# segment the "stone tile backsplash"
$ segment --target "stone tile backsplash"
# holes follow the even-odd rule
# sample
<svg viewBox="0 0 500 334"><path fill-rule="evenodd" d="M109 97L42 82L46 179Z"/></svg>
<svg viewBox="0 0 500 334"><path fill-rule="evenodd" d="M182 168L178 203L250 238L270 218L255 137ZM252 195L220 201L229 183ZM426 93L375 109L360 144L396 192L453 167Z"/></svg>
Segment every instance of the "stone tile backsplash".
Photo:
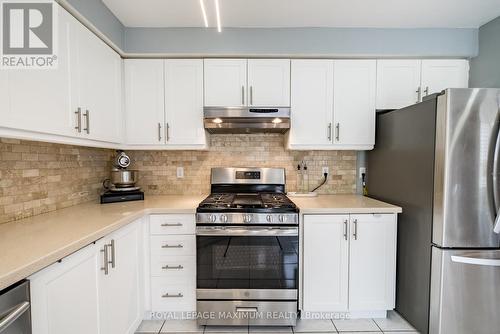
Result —
<svg viewBox="0 0 500 334"><path fill-rule="evenodd" d="M139 170L139 184L147 195L174 194L207 194L210 190L210 167L286 167L287 191L297 191L297 164L304 159L307 163L309 169L310 189L314 188L322 179L321 167L328 166L330 173L328 182L318 192L324 194L354 194L356 190L356 151L289 151L284 148L285 136L278 134L251 134L247 135L213 135L209 137L210 143L208 151L127 151L133 162L131 168ZM102 181L108 177L114 155L114 150L7 139L0 139L0 223L13 221L89 201L97 201L102 188ZM176 167L184 167L184 178L176 178Z"/></svg>
<svg viewBox="0 0 500 334"><path fill-rule="evenodd" d="M102 182L109 174L113 150L26 141L7 139L0 139L0 223L16 220L98 199Z"/></svg>
<svg viewBox="0 0 500 334"><path fill-rule="evenodd" d="M354 194L356 190L356 151L287 151L284 144L285 136L278 134L260 134L232 135L210 135L210 144L208 151L128 151L132 161L131 168L139 170L139 184L147 194L205 194L210 192L210 167L286 167L287 191L297 191L297 164L303 160L307 161L311 189L318 185L322 179L322 166L328 166L330 172L328 182L318 192L324 194ZM184 167L184 178L176 178L176 167Z"/></svg>

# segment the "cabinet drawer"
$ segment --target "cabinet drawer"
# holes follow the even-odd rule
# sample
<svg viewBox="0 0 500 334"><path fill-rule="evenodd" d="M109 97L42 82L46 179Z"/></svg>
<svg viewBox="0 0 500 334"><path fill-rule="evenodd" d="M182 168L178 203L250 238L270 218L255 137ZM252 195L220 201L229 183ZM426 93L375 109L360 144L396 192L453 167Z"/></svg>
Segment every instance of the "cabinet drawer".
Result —
<svg viewBox="0 0 500 334"><path fill-rule="evenodd" d="M169 282L174 282L183 283L189 281L195 281L196 275L196 256L165 256L153 255L151 259L151 275L154 277L163 277L167 278Z"/></svg>
<svg viewBox="0 0 500 334"><path fill-rule="evenodd" d="M151 280L151 299L153 312L166 311L174 311L178 312L187 311L196 311L196 288L195 284L170 284L166 278L160 277L153 277Z"/></svg>
<svg viewBox="0 0 500 334"><path fill-rule="evenodd" d="M167 215L150 215L150 232L152 235L179 234L195 234L195 216L192 214L171 214Z"/></svg>
<svg viewBox="0 0 500 334"><path fill-rule="evenodd" d="M196 253L196 239L195 235L171 235L167 236L151 236L151 255L174 256L194 256Z"/></svg>

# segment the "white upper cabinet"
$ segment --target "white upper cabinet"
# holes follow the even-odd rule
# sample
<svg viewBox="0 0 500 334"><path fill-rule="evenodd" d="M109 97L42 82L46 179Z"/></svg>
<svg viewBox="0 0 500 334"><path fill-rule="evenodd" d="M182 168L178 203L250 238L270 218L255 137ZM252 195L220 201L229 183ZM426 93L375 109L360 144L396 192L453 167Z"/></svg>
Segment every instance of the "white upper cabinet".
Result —
<svg viewBox="0 0 500 334"><path fill-rule="evenodd" d="M238 107L247 105L247 59L204 59L204 106Z"/></svg>
<svg viewBox="0 0 500 334"><path fill-rule="evenodd" d="M363 214L350 216L350 239L349 310L353 311L384 310L394 309L395 305L396 250L396 216L392 214Z"/></svg>
<svg viewBox="0 0 500 334"><path fill-rule="evenodd" d="M290 59L248 59L248 105L258 107L285 107L290 105Z"/></svg>
<svg viewBox="0 0 500 334"><path fill-rule="evenodd" d="M347 234L348 230L349 215L305 215L304 220L304 239L303 266L303 309L310 312L325 312L346 311L348 307L348 277L349 265L348 258L349 246Z"/></svg>
<svg viewBox="0 0 500 334"><path fill-rule="evenodd" d="M334 64L334 95L333 99L334 109L334 144L347 146L352 145L374 145L375 139L376 87L376 60L336 60Z"/></svg>
<svg viewBox="0 0 500 334"><path fill-rule="evenodd" d="M469 61L455 58L455 60L422 60L422 85L421 83L423 97L424 96L435 93L438 93L447 88L468 88Z"/></svg>
<svg viewBox="0 0 500 334"><path fill-rule="evenodd" d="M165 100L166 122L166 141L168 145L206 145L206 137L203 122L203 60L199 59L186 59L184 60L165 60Z"/></svg>
<svg viewBox="0 0 500 334"><path fill-rule="evenodd" d="M421 95L420 81L421 67L421 60L377 60L377 101L376 105L377 109L397 109L419 102Z"/></svg>
<svg viewBox="0 0 500 334"><path fill-rule="evenodd" d="M288 143L289 147L300 148L300 147L311 148L317 147L321 149L332 144L333 101L334 63L332 60L291 60L291 128L289 132Z"/></svg>
<svg viewBox="0 0 500 334"><path fill-rule="evenodd" d="M165 143L165 137L164 132L165 120L164 105L165 101L164 76L164 61L151 59L130 59L124 61L124 83L125 92L126 138L127 144L136 145L159 145Z"/></svg>
<svg viewBox="0 0 500 334"><path fill-rule="evenodd" d="M82 119L82 134L90 139L109 142L122 142L123 117L121 111L122 87L121 77L122 63L121 57L90 31L77 22L72 43L74 50L72 57L73 95L72 102L74 111L81 107Z"/></svg>
<svg viewBox="0 0 500 334"><path fill-rule="evenodd" d="M71 109L70 90L69 47L70 22L74 19L65 10L59 9L58 14L58 46L57 50L58 64L57 69L21 70L0 70L0 84L1 90L0 105L0 127L38 132L47 134L70 135L74 134L73 114Z"/></svg>

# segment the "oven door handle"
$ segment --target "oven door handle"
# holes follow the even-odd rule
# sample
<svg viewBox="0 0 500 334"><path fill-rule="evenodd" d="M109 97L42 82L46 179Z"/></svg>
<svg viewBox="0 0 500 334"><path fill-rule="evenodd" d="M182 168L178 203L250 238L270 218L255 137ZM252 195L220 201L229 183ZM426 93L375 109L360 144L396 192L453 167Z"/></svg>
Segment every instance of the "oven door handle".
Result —
<svg viewBox="0 0 500 334"><path fill-rule="evenodd" d="M1 333L8 329L8 327L22 315L30 308L30 303L27 301L23 301L25 302L20 303L10 310L10 312L1 319L0 320L0 333Z"/></svg>
<svg viewBox="0 0 500 334"><path fill-rule="evenodd" d="M224 227L202 226L197 226L196 229L196 235L199 236L298 236L298 227Z"/></svg>

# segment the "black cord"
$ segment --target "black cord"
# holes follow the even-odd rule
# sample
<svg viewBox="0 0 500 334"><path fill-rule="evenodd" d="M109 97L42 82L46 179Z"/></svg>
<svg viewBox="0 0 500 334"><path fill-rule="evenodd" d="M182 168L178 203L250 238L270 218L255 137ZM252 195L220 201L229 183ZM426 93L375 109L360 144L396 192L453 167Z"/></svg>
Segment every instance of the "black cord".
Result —
<svg viewBox="0 0 500 334"><path fill-rule="evenodd" d="M326 183L327 179L328 173L324 173L323 176L324 174L324 179L320 185L319 185L310 192L314 192Z"/></svg>

